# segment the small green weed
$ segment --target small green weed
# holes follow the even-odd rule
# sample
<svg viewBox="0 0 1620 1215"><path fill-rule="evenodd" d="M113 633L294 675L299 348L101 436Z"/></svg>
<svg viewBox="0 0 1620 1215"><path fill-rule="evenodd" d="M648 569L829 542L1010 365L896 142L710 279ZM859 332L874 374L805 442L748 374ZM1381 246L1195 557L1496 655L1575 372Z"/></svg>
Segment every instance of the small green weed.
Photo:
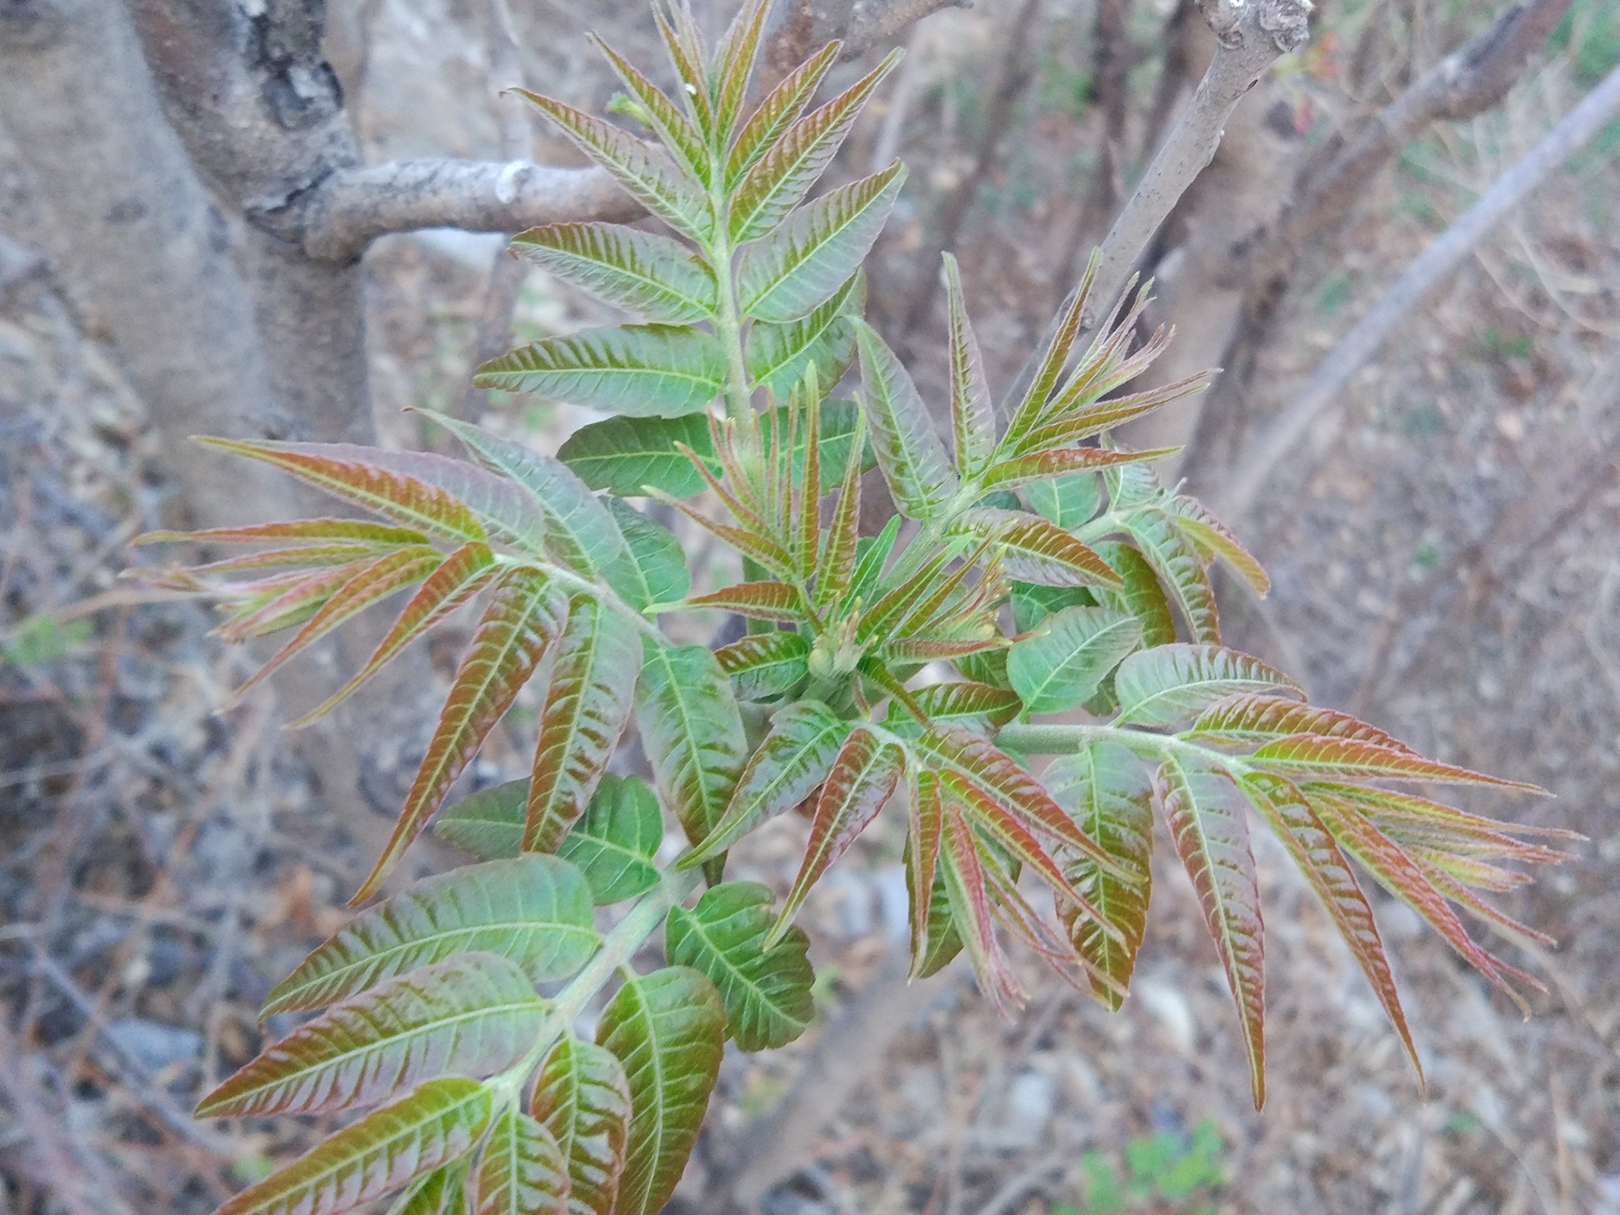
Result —
<svg viewBox="0 0 1620 1215"><path fill-rule="evenodd" d="M1175 1209L1189 1215L1213 1215L1216 1206L1208 1200L1226 1178L1221 1159L1228 1148L1211 1118L1199 1122L1189 1136L1163 1130L1131 1139L1123 1148L1125 1168L1123 1176L1103 1154L1092 1150L1081 1159L1086 1176L1086 1200L1082 1208L1059 1203L1053 1215L1103 1215L1162 1201L1179 1204Z"/></svg>
<svg viewBox="0 0 1620 1215"><path fill-rule="evenodd" d="M47 615L37 614L26 618L6 636L0 639L0 662L18 667L35 667L67 657L74 646L89 639L94 631L88 620L72 620L62 624Z"/></svg>

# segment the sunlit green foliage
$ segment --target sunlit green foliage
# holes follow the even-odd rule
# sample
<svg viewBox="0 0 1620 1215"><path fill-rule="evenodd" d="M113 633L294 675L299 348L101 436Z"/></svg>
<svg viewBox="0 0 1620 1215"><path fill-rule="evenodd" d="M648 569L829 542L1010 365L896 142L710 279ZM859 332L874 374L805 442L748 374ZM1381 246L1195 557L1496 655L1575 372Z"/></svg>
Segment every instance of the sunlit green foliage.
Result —
<svg viewBox="0 0 1620 1215"><path fill-rule="evenodd" d="M548 98L528 98L670 229L668 236L610 224L558 224L519 235L517 252L636 317L623 325L539 340L485 365L476 381L608 411L549 455L458 419L428 414L466 447L468 459L338 445L208 440L215 449L271 464L382 520L320 519L143 539L258 545L250 554L150 576L223 599L228 640L294 631L260 677L370 605L409 591L395 624L365 666L316 718L451 612L478 602L476 626L393 836L353 901L368 900L429 821L479 862L415 885L363 912L276 988L265 1010L324 1009L203 1101L201 1115L328 1110L391 1101L228 1204L231 1215L333 1215L398 1190L397 1210L649 1215L669 1197L697 1135L727 1037L749 1050L791 1042L812 1020L814 979L795 917L812 887L886 806L906 821L914 975L927 976L963 951L985 995L1010 1015L1026 997L1003 949L1014 938L1110 1009L1127 994L1149 906L1156 815L1195 886L1238 1008L1257 1105L1263 1098L1264 940L1250 823L1264 822L1307 876L1417 1061L1370 907L1350 861L1411 905L1493 982L1534 982L1470 941L1452 905L1531 937L1476 896L1523 880L1496 863L1558 860L1519 829L1384 787L1388 782L1511 784L1425 759L1374 727L1307 703L1299 686L1266 663L1224 647L1210 571L1218 560L1264 595L1265 572L1198 502L1159 485L1146 453L1119 448L1111 429L1204 386L1205 377L1136 389L1168 335L1137 341L1143 298L1095 301L1089 270L1006 400L991 394L954 260L946 257L950 392L934 414L898 357L864 318L863 264L905 179L899 164L812 198L809 193L894 59L811 110L836 46L789 74L751 110L745 103L767 3L750 0L712 52L682 8L657 15L679 86L672 99L603 45L651 141ZM441 808L448 792L528 682L540 707L531 775ZM780 908L764 885L724 881L726 852L767 821L797 807L812 821L804 863ZM745 578L725 586L687 565L680 541L626 498L663 501L742 557ZM747 618L749 633L717 651L670 642L661 616L724 611ZM899 513L876 538L859 535L863 476L875 464ZM649 780L607 773L633 728ZM618 978L592 1042L577 1036L578 1015ZM630 963L662 926L666 967L637 975ZM660 865L667 814L685 847ZM596 907L622 906L617 927L599 936ZM1024 878L1050 888L1051 914L1032 904ZM1087 334L1082 318L1113 305L1108 321ZM855 400L830 395L854 368Z"/></svg>

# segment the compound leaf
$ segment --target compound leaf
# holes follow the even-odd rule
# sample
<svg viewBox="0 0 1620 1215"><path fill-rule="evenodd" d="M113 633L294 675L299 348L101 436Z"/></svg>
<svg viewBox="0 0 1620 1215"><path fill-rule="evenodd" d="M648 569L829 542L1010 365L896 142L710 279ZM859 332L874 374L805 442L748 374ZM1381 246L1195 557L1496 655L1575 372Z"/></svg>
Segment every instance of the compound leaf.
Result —
<svg viewBox="0 0 1620 1215"><path fill-rule="evenodd" d="M748 635L716 651L715 656L722 670L730 677L737 697L742 700L756 700L789 693L808 676L809 643L798 633L777 631Z"/></svg>
<svg viewBox="0 0 1620 1215"><path fill-rule="evenodd" d="M616 1215L654 1215L667 1202L679 1180L702 1123L723 1052L725 1017L716 987L701 972L685 967L669 967L624 983L603 1012L596 1041L617 1057L623 1066L632 1102L623 1172L614 1209Z"/></svg>
<svg viewBox="0 0 1620 1215"><path fill-rule="evenodd" d="M517 485L542 510L549 525L548 538L560 562L587 574L596 572L614 559L623 546L622 536L608 511L567 466L557 459L487 429L439 413L423 410L424 415L448 430L492 468Z"/></svg>
<svg viewBox="0 0 1620 1215"><path fill-rule="evenodd" d="M562 629L568 608L543 574L530 567L515 567L497 585L459 667L435 729L391 837L366 880L350 901L352 906L370 897L443 801L444 796L528 680L551 641Z"/></svg>
<svg viewBox="0 0 1620 1215"><path fill-rule="evenodd" d="M531 772L524 843L525 851L553 852L586 809L629 718L642 658L640 631L590 596L581 594L571 600L567 624L556 643Z"/></svg>
<svg viewBox="0 0 1620 1215"><path fill-rule="evenodd" d="M450 844L483 860L508 859L521 854L526 815L529 780L524 778L481 789L442 810L433 826L434 832Z"/></svg>
<svg viewBox="0 0 1620 1215"><path fill-rule="evenodd" d="M1370 983L1421 1078L1422 1068L1405 1017L1372 910L1336 841L1301 791L1285 778L1263 773L1248 773L1240 779L1240 788L1286 849L1315 892Z"/></svg>
<svg viewBox="0 0 1620 1215"><path fill-rule="evenodd" d="M745 356L750 378L757 386L766 388L785 400L802 379L809 364L816 364L819 384L832 386L842 379L854 356L854 334L846 318L861 315L865 300L865 275L858 270L840 289L801 318L778 325L759 320L751 326L745 341ZM829 455L838 466L843 462Z"/></svg>
<svg viewBox="0 0 1620 1215"><path fill-rule="evenodd" d="M905 753L897 742L881 739L870 730L860 726L851 732L838 753L817 801L804 859L770 936L773 942L787 929L809 892L831 864L844 854L892 795L905 771Z"/></svg>
<svg viewBox="0 0 1620 1215"><path fill-rule="evenodd" d="M567 1215L611 1215L622 1171L632 1099L624 1070L617 1057L605 1048L564 1035L542 1062L531 1102L531 1112L552 1134L567 1164L570 1185L567 1200Z"/></svg>
<svg viewBox="0 0 1620 1215"><path fill-rule="evenodd" d="M590 890L576 868L554 857L534 854L472 866L428 878L364 912L309 955L299 967L270 993L261 1015L330 1005L386 979L462 952L483 951L511 959L536 983L564 978L583 964L600 942L594 928Z"/></svg>
<svg viewBox="0 0 1620 1215"><path fill-rule="evenodd" d="M824 782L851 724L841 719L818 700L800 700L775 714L770 731L747 764L719 821L697 849L677 863L686 869L716 856L758 824L800 804Z"/></svg>
<svg viewBox="0 0 1620 1215"><path fill-rule="evenodd" d="M713 272L701 259L674 240L618 224L598 223L559 223L531 229L514 236L510 248L525 259L582 288L606 302L642 314L648 321L674 324L707 319L715 310L717 289Z"/></svg>
<svg viewBox="0 0 1620 1215"><path fill-rule="evenodd" d="M654 793L640 778L603 775L586 812L561 845L558 854L579 868L589 885L595 904L607 905L638 896L657 885L661 877L654 860L663 838L663 814Z"/></svg>
<svg viewBox="0 0 1620 1215"><path fill-rule="evenodd" d="M1121 744L1097 741L1074 754L1057 757L1042 776L1054 798L1073 813L1081 828L1136 877L1127 882L1100 869L1090 858L1061 847L1056 856L1068 881L1118 930L1123 940L1104 932L1070 900L1055 892L1059 915L1078 954L1121 989L1129 986L1144 933L1152 882L1151 856L1153 839L1152 785L1142 764ZM1124 1002L1119 990L1093 977L1092 994L1105 1007L1116 1011Z"/></svg>
<svg viewBox="0 0 1620 1215"><path fill-rule="evenodd" d="M729 681L711 652L701 646L671 647L648 643L635 701L636 721L662 803L676 815L692 845L702 844L721 817L748 757L748 747Z"/></svg>
<svg viewBox="0 0 1620 1215"><path fill-rule="evenodd" d="M858 270L881 232L906 177L904 166L897 162L884 171L831 191L793 214L770 239L748 246L737 259L737 286L741 312L765 322L784 323L804 316L839 291Z"/></svg>
<svg viewBox="0 0 1620 1215"><path fill-rule="evenodd" d="M618 498L608 497L605 504L623 538L623 548L603 567L602 576L625 603L642 611L653 603L681 599L690 589L690 575L681 543L671 532Z"/></svg>
<svg viewBox="0 0 1620 1215"><path fill-rule="evenodd" d="M712 209L696 183L684 177L666 155L605 121L550 98L520 88L513 90L544 112L579 149L609 172L637 201L674 228L702 242L712 234L714 219Z"/></svg>
<svg viewBox="0 0 1620 1215"><path fill-rule="evenodd" d="M1080 606L1062 609L1041 621L1032 632L1014 643L1007 654L1007 676L1030 713L1051 713L1076 708L1094 696L1105 677L1142 643L1143 629L1137 618L1108 608Z"/></svg>
<svg viewBox="0 0 1620 1215"><path fill-rule="evenodd" d="M549 1129L534 1118L510 1108L497 1118L487 1137L476 1174L476 1199L472 1206L472 1215L567 1215L566 1198L571 1187L567 1163Z"/></svg>
<svg viewBox="0 0 1620 1215"><path fill-rule="evenodd" d="M688 499L704 490L706 483L688 456L677 447L682 443L705 462L712 473L719 472L719 461L714 455L707 414L697 413L668 418L614 417L580 427L559 448L558 455L589 487L626 497L642 496L650 485L677 499Z"/></svg>
<svg viewBox="0 0 1620 1215"><path fill-rule="evenodd" d="M1190 766L1178 755L1165 758L1154 776L1155 790L1173 836L1177 852L1197 891L1208 929L1222 961L1236 1006L1249 1060L1253 1101L1258 1109L1264 1103L1264 959L1263 930L1256 873L1244 813L1245 801L1236 784L1220 770Z"/></svg>
<svg viewBox="0 0 1620 1215"><path fill-rule="evenodd" d="M295 1162L240 1193L220 1207L216 1215L339 1215L376 1199L464 1155L473 1147L491 1115L491 1092L471 1079L447 1078L426 1083L401 1100L376 1111L334 1134Z"/></svg>
<svg viewBox="0 0 1620 1215"><path fill-rule="evenodd" d="M863 377L861 399L879 466L901 512L916 519L928 519L954 495L958 482L925 404L905 368L878 335L862 321L853 320Z"/></svg>
<svg viewBox="0 0 1620 1215"><path fill-rule="evenodd" d="M677 906L670 909L666 925L665 954L671 964L691 967L705 974L718 990L730 1033L743 1051L781 1047L798 1038L813 1017L811 992L814 976L807 958L808 939L801 929L791 928L774 943L767 942L775 917L768 911L774 897L768 887L752 882L726 882L707 890L690 911Z"/></svg>
<svg viewBox="0 0 1620 1215"><path fill-rule="evenodd" d="M534 1040L548 1013L524 972L510 959L486 953L468 953L392 978L335 1007L276 1042L201 1101L197 1116L247 1116L282 1112L321 1113L374 1102L425 1080L448 1074L489 1076L515 1063Z"/></svg>
<svg viewBox="0 0 1620 1215"><path fill-rule="evenodd" d="M1170 727L1196 715L1220 700L1243 693L1260 693L1279 698L1304 696L1295 682L1267 664L1248 655L1216 645L1173 643L1134 653L1121 664L1115 680L1115 690L1122 708L1117 723L1161 727Z"/></svg>
<svg viewBox="0 0 1620 1215"><path fill-rule="evenodd" d="M872 91L897 63L901 55L892 52L880 65L841 94L808 115L793 122L745 174L732 191L729 206L730 235L734 244L755 240L777 226L799 202L836 153ZM864 258L864 249L850 266L851 272Z"/></svg>
<svg viewBox="0 0 1620 1215"><path fill-rule="evenodd" d="M480 387L522 392L630 416L675 416L703 410L720 394L725 374L724 354L717 338L709 332L686 326L638 324L581 331L570 335L547 338L516 349L480 366L473 380Z"/></svg>

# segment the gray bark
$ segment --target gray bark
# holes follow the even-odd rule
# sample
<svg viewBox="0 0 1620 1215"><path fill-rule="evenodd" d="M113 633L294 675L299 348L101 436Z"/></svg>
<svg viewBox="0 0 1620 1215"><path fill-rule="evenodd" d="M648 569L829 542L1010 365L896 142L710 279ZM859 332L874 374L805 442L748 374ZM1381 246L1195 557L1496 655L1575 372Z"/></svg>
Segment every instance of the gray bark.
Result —
<svg viewBox="0 0 1620 1215"><path fill-rule="evenodd" d="M169 452L187 434L203 432L267 438L288 433L292 423L271 392L247 297L230 257L230 229L193 171L185 150L162 117L131 28L120 7L92 0L8 0L0 6L0 116L57 222L45 235L60 274L92 330L111 337ZM171 460L195 519L212 523L248 521L285 511L289 500L283 479L206 460L181 457Z"/></svg>
<svg viewBox="0 0 1620 1215"><path fill-rule="evenodd" d="M322 52L324 0L271 0L255 9L223 0L127 0L166 115L217 196L247 221L243 255L259 335L266 354L272 389L291 415L300 438L367 443L375 438L369 395L358 249L348 259L316 261L303 249L301 199L335 172L358 165L358 149L343 106L341 86Z"/></svg>

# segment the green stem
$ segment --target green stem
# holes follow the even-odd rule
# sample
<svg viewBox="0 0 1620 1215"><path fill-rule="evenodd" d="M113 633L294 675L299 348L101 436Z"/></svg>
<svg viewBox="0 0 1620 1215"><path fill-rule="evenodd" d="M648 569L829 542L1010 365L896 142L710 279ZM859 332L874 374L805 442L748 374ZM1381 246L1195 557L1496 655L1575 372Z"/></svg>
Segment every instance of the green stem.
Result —
<svg viewBox="0 0 1620 1215"><path fill-rule="evenodd" d="M1196 755L1204 763L1214 763L1240 772L1246 770L1240 759L1176 737L1108 725L1070 724L1037 724L1013 722L1001 727L996 740L1023 755L1056 755L1073 753L1092 742L1111 741L1124 745L1140 758L1149 759L1160 758L1171 751Z"/></svg>
<svg viewBox="0 0 1620 1215"><path fill-rule="evenodd" d="M664 870L659 885L639 899L602 941L602 947L556 997L544 1028L522 1060L487 1083L504 1095L514 1094L552 1046L569 1029L600 990L622 967L627 967L641 947L664 920L670 908L680 904L699 884L703 875L698 871Z"/></svg>

